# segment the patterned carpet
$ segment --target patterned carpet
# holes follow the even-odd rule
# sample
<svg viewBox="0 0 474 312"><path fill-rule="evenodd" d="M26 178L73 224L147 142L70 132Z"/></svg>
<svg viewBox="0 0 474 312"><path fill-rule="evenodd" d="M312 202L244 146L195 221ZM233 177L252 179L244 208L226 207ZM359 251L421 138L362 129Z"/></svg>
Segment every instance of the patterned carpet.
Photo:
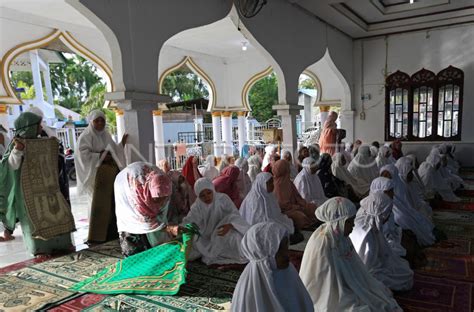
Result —
<svg viewBox="0 0 474 312"><path fill-rule="evenodd" d="M229 311L233 290L240 275L239 271L230 270L224 271L211 269L199 262L193 262L188 265L188 282L181 289L177 296L160 296L122 295L112 296L92 294L79 294L67 290L71 285L96 273L104 267L116 262L121 256L119 244L114 241L85 250L56 258L27 261L0 269L0 311L29 311L42 309L51 311L62 312L82 310L86 311ZM424 250L428 261L424 267L416 270L414 288L408 292L398 293L394 296L406 312L473 311L474 279L474 212L442 206L434 210L434 218L435 225L447 234L448 239ZM305 244L296 245L290 255L292 263L299 269ZM473 201L474 196L466 196L466 200ZM307 238L312 233L304 233ZM469 175L474 175L470 170Z"/></svg>

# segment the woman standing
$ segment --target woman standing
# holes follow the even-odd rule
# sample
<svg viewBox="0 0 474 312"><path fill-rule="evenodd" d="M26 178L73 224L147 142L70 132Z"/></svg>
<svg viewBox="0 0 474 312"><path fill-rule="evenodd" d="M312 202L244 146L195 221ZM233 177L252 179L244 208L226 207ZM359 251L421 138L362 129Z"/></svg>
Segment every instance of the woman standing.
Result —
<svg viewBox="0 0 474 312"><path fill-rule="evenodd" d="M88 243L100 243L117 238L117 233L114 200L114 182L115 178L119 172L125 165L125 161L124 146L126 143L128 135L126 133L119 144L115 143L106 128L106 119L104 113L99 110L94 110L88 115L89 125L79 138L77 144L79 151L75 154L76 160L77 186L79 194L86 194L92 198L89 225Z"/></svg>
<svg viewBox="0 0 474 312"><path fill-rule="evenodd" d="M48 204L42 207L26 202L26 197L30 198L35 194L26 194L32 190L24 187L25 182L22 177L22 171L30 167L30 162L36 162L40 159L45 160L49 159L47 155L37 155L37 159L25 158L28 145L24 140L36 140L42 131L41 122L41 117L29 112L24 112L15 121L15 137L5 153L1 161L0 178L0 219L7 230L13 231L17 218L20 222L27 251L36 256L53 253L57 251L70 251L73 246L71 240L71 233L74 229L74 221L69 205L61 193L51 194L55 198L47 198ZM57 175L51 175L51 172L44 172L44 177L37 177L46 179L50 178L57 179ZM52 231L58 234L51 237L44 237ZM44 209L40 215L35 209ZM50 164L53 169L58 163ZM39 237L37 233L43 233ZM37 216L32 219L32 215Z"/></svg>
<svg viewBox="0 0 474 312"><path fill-rule="evenodd" d="M332 156L336 151L337 141L337 126L336 121L338 117L338 113L331 111L328 116L324 124L319 142L320 150L321 153L327 153Z"/></svg>

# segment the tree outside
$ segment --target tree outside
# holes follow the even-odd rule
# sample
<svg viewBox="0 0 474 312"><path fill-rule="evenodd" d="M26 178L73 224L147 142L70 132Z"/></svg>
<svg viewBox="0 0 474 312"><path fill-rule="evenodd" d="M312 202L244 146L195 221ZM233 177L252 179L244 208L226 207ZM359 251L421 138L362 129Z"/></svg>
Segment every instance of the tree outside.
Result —
<svg viewBox="0 0 474 312"><path fill-rule="evenodd" d="M262 123L266 121L274 116L273 110L273 106L278 104L278 85L276 76L273 72L272 74L265 77L257 81L252 87L249 92L248 98L250 106L252 110L252 116L258 121Z"/></svg>
<svg viewBox="0 0 474 312"><path fill-rule="evenodd" d="M186 67L182 67L172 72L166 76L163 82L162 89L163 94L169 95L173 100L173 101L178 102L202 98L207 99L209 98L209 93L205 82L201 78Z"/></svg>

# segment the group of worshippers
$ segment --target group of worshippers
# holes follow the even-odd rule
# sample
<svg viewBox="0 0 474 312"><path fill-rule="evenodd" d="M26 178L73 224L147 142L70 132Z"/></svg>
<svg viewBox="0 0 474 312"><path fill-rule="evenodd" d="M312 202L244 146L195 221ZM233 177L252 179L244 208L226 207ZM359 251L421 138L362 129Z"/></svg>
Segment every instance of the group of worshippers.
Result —
<svg viewBox="0 0 474 312"><path fill-rule="evenodd" d="M412 265L421 257L419 248L432 245L436 240L429 201L438 198L448 201L460 200L454 193L463 183L454 154L454 146L447 144L434 147L424 162L416 169L416 158L402 154L400 141L388 146L366 145L359 141L344 148L325 146L323 154L319 145L301 147L295 160L291 152L272 145L266 146L264 158L252 154L248 159L240 158L208 156L202 166L198 157L190 156L181 171L172 170L166 160L160 161L158 166L145 162L125 163L125 146L127 135L117 144L106 129L106 117L101 111L93 111L89 116L89 126L79 138L76 165L79 191L91 198L89 243L98 243L118 238L124 257L134 255L166 242L182 233L187 223L199 227L200 236L195 236L188 259L199 260L212 267L233 264L246 265L233 294L232 311L401 311L391 292L409 290L413 284ZM23 165L24 139L37 139L42 131L42 118L32 113L23 113L15 123L16 134L2 158L2 170L19 172ZM18 214L23 231L32 242L30 251L34 254L70 248L72 244L69 233L45 242L28 234L28 218ZM299 274L289 260L289 245L301 241L301 229L314 231L306 245ZM334 114L321 134L326 143L334 139ZM6 214L1 209L2 223ZM20 191L17 200L22 200Z"/></svg>

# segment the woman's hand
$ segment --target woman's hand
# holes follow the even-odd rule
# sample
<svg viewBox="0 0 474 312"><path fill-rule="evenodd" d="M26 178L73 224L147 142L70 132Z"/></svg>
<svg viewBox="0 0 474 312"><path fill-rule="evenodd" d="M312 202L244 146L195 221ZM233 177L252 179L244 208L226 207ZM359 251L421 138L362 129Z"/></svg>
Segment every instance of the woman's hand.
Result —
<svg viewBox="0 0 474 312"><path fill-rule="evenodd" d="M21 139L17 138L14 138L15 149L19 151L23 151L25 147L25 146Z"/></svg>
<svg viewBox="0 0 474 312"><path fill-rule="evenodd" d="M233 225L231 224L226 224L224 225L217 229L219 230L217 232L218 236L223 236L227 234L230 230L234 229Z"/></svg>
<svg viewBox="0 0 474 312"><path fill-rule="evenodd" d="M129 134L128 136L128 134L124 134L121 141L122 146L126 146L125 145L127 142Z"/></svg>

